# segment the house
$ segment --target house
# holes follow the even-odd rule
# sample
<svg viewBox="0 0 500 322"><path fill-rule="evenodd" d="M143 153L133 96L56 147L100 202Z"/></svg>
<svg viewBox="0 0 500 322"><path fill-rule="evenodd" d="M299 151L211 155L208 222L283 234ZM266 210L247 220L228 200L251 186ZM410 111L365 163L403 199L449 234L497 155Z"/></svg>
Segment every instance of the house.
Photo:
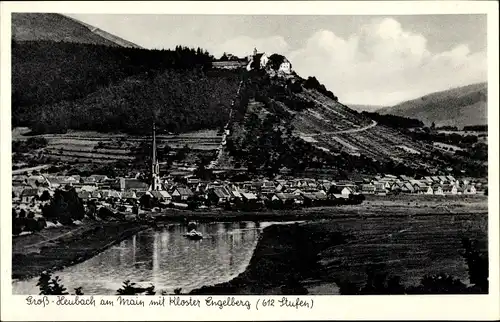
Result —
<svg viewBox="0 0 500 322"><path fill-rule="evenodd" d="M271 194L275 192L276 188L275 183L271 181L266 181L268 180L264 181L263 181L261 186L260 189L262 190L260 190L262 194Z"/></svg>
<svg viewBox="0 0 500 322"><path fill-rule="evenodd" d="M94 191L98 189L98 187L96 183L92 183L90 184L85 184L80 187L79 190L83 191L87 191L90 192Z"/></svg>
<svg viewBox="0 0 500 322"><path fill-rule="evenodd" d="M253 56L250 56L248 60L249 60L249 62L247 66L247 70L249 71L253 69L257 65L259 69L260 68L262 69L266 67L268 62L269 62L269 57L264 53L258 53L256 49L254 49Z"/></svg>
<svg viewBox="0 0 500 322"><path fill-rule="evenodd" d="M361 193L364 194L375 194L376 189L375 185L371 184L365 184L361 185Z"/></svg>
<svg viewBox="0 0 500 322"><path fill-rule="evenodd" d="M82 191L78 193L78 197L83 200L87 200L91 199L91 193L87 191Z"/></svg>
<svg viewBox="0 0 500 322"><path fill-rule="evenodd" d="M130 200L135 200L138 198L133 190L128 190L130 191L123 191L121 194L121 199Z"/></svg>
<svg viewBox="0 0 500 322"><path fill-rule="evenodd" d="M149 194L154 198L155 198L160 201L165 202L171 202L172 200L172 196L166 191L155 191L157 190L149 192Z"/></svg>
<svg viewBox="0 0 500 322"><path fill-rule="evenodd" d="M223 187L217 187L210 190L208 196L209 198L218 204L222 204L230 201L231 199L231 194L227 188Z"/></svg>
<svg viewBox="0 0 500 322"><path fill-rule="evenodd" d="M423 190L423 194L429 195L433 195L434 193L434 188L433 190L432 186L427 186L426 190Z"/></svg>
<svg viewBox="0 0 500 322"><path fill-rule="evenodd" d="M323 182L318 185L318 189L327 192L329 191L332 185L332 183L328 181L324 181L326 182Z"/></svg>
<svg viewBox="0 0 500 322"><path fill-rule="evenodd" d="M329 190L328 193L329 194L340 194L348 196L351 194L353 194L355 191L355 187L352 185L342 185L338 184L340 185L332 185Z"/></svg>
<svg viewBox="0 0 500 322"><path fill-rule="evenodd" d="M301 195L304 199L304 205L311 206L321 205L322 202L328 199L326 194L319 192L308 192Z"/></svg>
<svg viewBox="0 0 500 322"><path fill-rule="evenodd" d="M441 185L436 184L432 186L434 196L435 195L444 195L444 193Z"/></svg>
<svg viewBox="0 0 500 322"><path fill-rule="evenodd" d="M117 199L121 199L121 193L115 190L102 190L101 192L101 196L104 198Z"/></svg>
<svg viewBox="0 0 500 322"><path fill-rule="evenodd" d="M142 196L146 195L150 195L148 196L152 197L154 196L150 193L152 192L146 191L136 191L136 196L139 200Z"/></svg>
<svg viewBox="0 0 500 322"><path fill-rule="evenodd" d="M292 70L292 66L290 62L285 58L281 64L280 65L278 71L279 72L286 74L291 74Z"/></svg>
<svg viewBox="0 0 500 322"><path fill-rule="evenodd" d="M408 182L407 182L403 184L401 188L401 192L406 193L414 193L415 191L414 187Z"/></svg>
<svg viewBox="0 0 500 322"><path fill-rule="evenodd" d="M375 194L378 195L386 195L388 190L386 189L385 184L381 183L376 183L374 184L375 188Z"/></svg>
<svg viewBox="0 0 500 322"><path fill-rule="evenodd" d="M239 201L243 200L242 192L238 189L237 188L235 189L230 189L229 191L231 196L230 199L232 201Z"/></svg>
<svg viewBox="0 0 500 322"><path fill-rule="evenodd" d="M91 192L91 199L100 199L102 198L102 194L99 191L95 190Z"/></svg>
<svg viewBox="0 0 500 322"><path fill-rule="evenodd" d="M149 186L147 183L141 181L141 180L134 178L119 178L112 186L114 189L122 191L140 191L147 190Z"/></svg>
<svg viewBox="0 0 500 322"><path fill-rule="evenodd" d="M446 176L439 176L439 179L441 183L447 183L448 181L448 180Z"/></svg>
<svg viewBox="0 0 500 322"><path fill-rule="evenodd" d="M41 194L39 189L28 188L23 190L20 196L21 198L21 202L24 203L29 203L33 201L38 198Z"/></svg>
<svg viewBox="0 0 500 322"><path fill-rule="evenodd" d="M391 189L386 189L394 192L401 192L403 189L405 185L403 182L396 182L389 188ZM386 186L384 182L384 184L384 189Z"/></svg>
<svg viewBox="0 0 500 322"><path fill-rule="evenodd" d="M438 176L432 176L431 178L433 183L440 183L441 181Z"/></svg>
<svg viewBox="0 0 500 322"><path fill-rule="evenodd" d="M245 202L250 203L256 203L258 200L257 196L253 193L249 192L241 192L242 198Z"/></svg>
<svg viewBox="0 0 500 322"><path fill-rule="evenodd" d="M461 189L463 194L467 194L469 195L478 193L477 192L477 190L474 185L467 185L462 188L464 189Z"/></svg>
<svg viewBox="0 0 500 322"><path fill-rule="evenodd" d="M428 189L429 188L427 184L423 182L415 180L416 181L412 181L413 188L415 193L420 194L426 193ZM432 189L431 190L432 192Z"/></svg>
<svg viewBox="0 0 500 322"><path fill-rule="evenodd" d="M318 199L316 195L313 193L303 193L302 196L304 199L304 205L308 206L312 206L317 204L318 203Z"/></svg>
<svg viewBox="0 0 500 322"><path fill-rule="evenodd" d="M186 181L188 187L192 189L196 189L201 182L201 180L197 178L188 178Z"/></svg>
<svg viewBox="0 0 500 322"><path fill-rule="evenodd" d="M453 183L457 181L453 176L450 175L446 176L446 177L450 183Z"/></svg>
<svg viewBox="0 0 500 322"><path fill-rule="evenodd" d="M429 184L432 184L433 182L433 181L432 177L428 176L425 176L423 180Z"/></svg>
<svg viewBox="0 0 500 322"><path fill-rule="evenodd" d="M90 176L90 177L94 179L94 182L99 183L103 182L109 179L106 175L102 175L94 174Z"/></svg>
<svg viewBox="0 0 500 322"><path fill-rule="evenodd" d="M280 202L285 205L291 205L295 204L299 205L304 203L304 198L300 195L296 195L289 193L277 193L270 199L275 202Z"/></svg>
<svg viewBox="0 0 500 322"><path fill-rule="evenodd" d="M193 192L188 188L180 187L176 187L178 188L175 188L171 195L173 200L180 201L186 201L190 199L194 196Z"/></svg>
<svg viewBox="0 0 500 322"><path fill-rule="evenodd" d="M377 183L383 184L385 189L387 190L391 190L392 187L395 183L396 182L392 180L388 180L384 178L384 179L381 180Z"/></svg>
<svg viewBox="0 0 500 322"><path fill-rule="evenodd" d="M458 192L457 186L449 184L444 184L446 185L442 185L442 190L444 194L451 195L456 195Z"/></svg>
<svg viewBox="0 0 500 322"><path fill-rule="evenodd" d="M400 179L403 181L408 181L412 180L412 178L405 175L400 175Z"/></svg>

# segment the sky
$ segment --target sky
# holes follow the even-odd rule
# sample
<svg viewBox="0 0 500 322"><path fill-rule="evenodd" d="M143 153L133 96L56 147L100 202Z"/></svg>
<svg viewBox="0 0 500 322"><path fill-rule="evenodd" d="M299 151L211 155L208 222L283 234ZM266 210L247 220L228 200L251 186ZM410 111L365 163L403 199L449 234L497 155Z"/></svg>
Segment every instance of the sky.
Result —
<svg viewBox="0 0 500 322"><path fill-rule="evenodd" d="M146 48L155 49L168 49L180 45L205 48L217 58L225 52L247 57L256 47L259 52L283 54L291 61L293 69L302 77L314 76L346 104L378 105L385 106L392 105L433 92L470 84L487 81L487 36L486 15L440 15L362 16L330 15L326 16L234 15L142 15L102 14L67 14L70 16L109 32Z"/></svg>

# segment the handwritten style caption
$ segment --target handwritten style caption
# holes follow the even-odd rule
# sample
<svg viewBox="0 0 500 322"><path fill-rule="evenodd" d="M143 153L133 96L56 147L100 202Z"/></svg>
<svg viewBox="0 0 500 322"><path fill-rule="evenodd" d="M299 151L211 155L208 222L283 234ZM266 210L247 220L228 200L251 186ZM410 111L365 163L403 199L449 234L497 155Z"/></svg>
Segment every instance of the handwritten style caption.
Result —
<svg viewBox="0 0 500 322"><path fill-rule="evenodd" d="M277 298L256 297L251 300L244 300L233 297L205 297L201 299L196 297L178 296L119 296L102 298L91 296L29 296L25 299L28 306L48 307L51 306L74 306L113 307L117 306L144 307L202 307L217 308L221 310L227 307L232 307L250 310L254 309L259 310L273 308L287 308L296 310L301 309L313 309L314 305L314 300L310 298L286 296Z"/></svg>

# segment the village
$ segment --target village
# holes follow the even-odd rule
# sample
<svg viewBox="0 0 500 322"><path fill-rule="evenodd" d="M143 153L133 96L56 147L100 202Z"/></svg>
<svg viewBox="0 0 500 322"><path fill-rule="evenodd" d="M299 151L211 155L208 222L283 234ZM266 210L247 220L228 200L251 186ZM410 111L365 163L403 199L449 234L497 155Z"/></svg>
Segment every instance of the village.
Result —
<svg viewBox="0 0 500 322"><path fill-rule="evenodd" d="M115 210L128 212L147 211L158 212L160 208L197 209L217 208L228 209L256 209L338 205L361 202L364 195L378 195L382 196L400 194L441 195L466 195L485 194L487 187L486 183L468 178L456 179L452 176L435 176L416 179L405 176L386 175L354 180L334 180L303 178L283 178L274 180L256 179L251 181L233 182L226 180L203 181L193 176L176 177L170 176L159 179L159 189L152 189L147 183L135 178L109 178L104 175L92 175L88 177L81 177L77 175L55 176L39 174L40 175L21 175L13 176L13 207L18 211L32 212L37 216L41 216L43 206L50 201L56 189L74 189L85 205L92 203L99 207L106 207ZM151 204L159 206L149 208Z"/></svg>

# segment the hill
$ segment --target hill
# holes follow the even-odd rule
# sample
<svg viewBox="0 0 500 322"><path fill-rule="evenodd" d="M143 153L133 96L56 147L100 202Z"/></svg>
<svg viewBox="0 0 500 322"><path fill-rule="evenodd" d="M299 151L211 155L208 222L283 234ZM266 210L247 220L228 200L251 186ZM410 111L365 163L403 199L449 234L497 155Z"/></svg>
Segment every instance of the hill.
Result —
<svg viewBox="0 0 500 322"><path fill-rule="evenodd" d="M347 104L349 108L350 108L358 112L374 112L379 110L385 108L384 106L374 105L367 105L351 104Z"/></svg>
<svg viewBox="0 0 500 322"><path fill-rule="evenodd" d="M180 124L197 123L217 127L220 122L212 124L188 120L196 115L186 116L195 105L202 112L208 106L204 97L209 98L216 92L222 96L216 101L228 105L228 98L214 87L217 82L217 75L208 73L213 58L204 50L178 47L174 50L151 50L95 45L45 41L12 42L12 126L28 126L40 133L49 132L55 133L63 132L69 128L80 129L117 129L115 122L123 124L122 131L132 130L127 120L137 116L150 116L153 108L168 109L181 104L180 99L200 98L200 101L191 101L181 115L170 115L173 120L180 118ZM235 74L228 71L219 73L222 81L227 80L233 84L222 89L235 92L239 81ZM135 133L145 130L149 131L151 120L134 129ZM146 85L152 84L162 76L161 89ZM199 92L190 92L189 88L193 88L194 84L200 84ZM89 115L94 106L99 106L103 109ZM185 97L186 93L195 93L192 97ZM87 111L81 108L82 104L86 104ZM113 109L114 113L102 113ZM137 93L148 94L143 97ZM167 70L172 72L165 76ZM130 108L132 100L134 105ZM149 112L144 114L146 108Z"/></svg>
<svg viewBox="0 0 500 322"><path fill-rule="evenodd" d="M18 41L31 41L40 40L60 42L68 42L119 47L123 47L140 48L140 46L97 28L61 14L51 13L12 13L12 39Z"/></svg>
<svg viewBox="0 0 500 322"><path fill-rule="evenodd" d="M434 122L436 126L456 126L460 128L469 125L483 125L487 124L487 83L479 83L430 94L417 99L404 102L397 105L376 111L381 114L391 114L400 116L416 118L421 120L429 126Z"/></svg>
<svg viewBox="0 0 500 322"><path fill-rule="evenodd" d="M16 147L20 154L12 159L19 164L53 163L55 159L80 165L84 163L110 163L111 168L118 166L119 160L121 169L134 169L134 162L146 165L143 157L150 154L142 143L149 135L154 114L159 132L175 134L163 139L166 156L172 152L177 160L183 160L190 152L183 148L187 144L198 149L202 156L197 160L212 161L211 167L217 169L238 168L273 175L280 172L304 173L313 172L347 177L349 173L362 173L422 174L435 173L447 168L453 173L469 169L485 170L477 164L469 167L462 158L444 156L433 147L432 142L418 140L389 125L395 122L381 118L374 118L368 113L359 113L340 103L336 95L313 77L303 79L294 73L282 75L272 71L272 63L264 69L247 71L243 68L232 70L217 69L212 66L213 56L200 48L192 49L178 46L173 50L150 50L100 45L36 40L38 41L12 41L12 125L30 127L33 135L46 136L48 145L27 156L22 148ZM186 131L212 130L192 138ZM102 134L91 139L87 136L88 131L96 131Z"/></svg>

